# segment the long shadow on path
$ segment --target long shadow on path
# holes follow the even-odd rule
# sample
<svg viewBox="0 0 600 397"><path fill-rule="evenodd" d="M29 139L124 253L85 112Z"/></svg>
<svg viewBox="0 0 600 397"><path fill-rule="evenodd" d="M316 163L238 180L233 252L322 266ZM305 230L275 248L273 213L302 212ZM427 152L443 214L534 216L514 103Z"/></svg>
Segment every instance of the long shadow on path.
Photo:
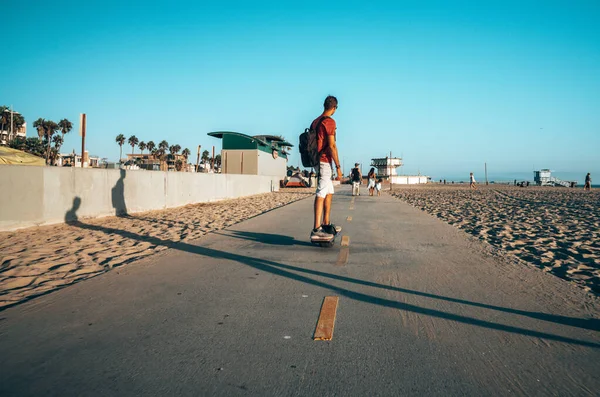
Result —
<svg viewBox="0 0 600 397"><path fill-rule="evenodd" d="M139 235L128 231L87 224L77 221L70 224L86 229L112 234L116 234L129 239L147 242L186 252L214 258L219 258L234 261L262 271L308 284L324 288L351 299L362 302L430 316L443 319L485 328L506 332L594 348L600 348L600 344L502 324L487 321L395 301L345 289L325 282L316 280L295 272L307 274L355 284L407 293L430 298L437 299L516 314L565 325L599 331L600 329L599 321L595 319L579 319L540 313L536 313L494 306L457 299L390 286L314 270L306 269L276 262L212 249L181 242L175 242L154 237Z"/></svg>

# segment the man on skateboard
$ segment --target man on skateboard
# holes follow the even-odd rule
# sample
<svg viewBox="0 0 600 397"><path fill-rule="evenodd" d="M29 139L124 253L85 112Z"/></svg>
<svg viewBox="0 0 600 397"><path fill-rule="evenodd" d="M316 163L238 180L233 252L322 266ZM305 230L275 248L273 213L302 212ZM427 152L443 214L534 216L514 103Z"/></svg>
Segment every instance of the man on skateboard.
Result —
<svg viewBox="0 0 600 397"><path fill-rule="evenodd" d="M336 143L336 123L331 117L335 112L338 106L338 100L333 96L328 96L324 102L324 110L322 114L312 122L311 129L317 130L318 144L318 151L320 153L316 195L314 205L314 228L311 233L311 242L328 242L332 241L336 234L341 231L341 227L332 224L330 218L330 214L332 199L334 193L334 189L332 181L332 169L331 165L332 161L336 163L336 180L340 180L342 173Z"/></svg>

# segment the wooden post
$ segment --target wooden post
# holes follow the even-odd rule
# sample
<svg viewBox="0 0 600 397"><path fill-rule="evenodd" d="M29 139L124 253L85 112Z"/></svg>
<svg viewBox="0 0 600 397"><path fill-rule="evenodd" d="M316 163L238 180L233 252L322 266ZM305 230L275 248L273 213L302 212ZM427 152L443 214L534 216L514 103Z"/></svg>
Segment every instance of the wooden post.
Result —
<svg viewBox="0 0 600 397"><path fill-rule="evenodd" d="M212 154L211 165L211 169L214 173L214 169L215 153L215 148L213 144L212 149Z"/></svg>
<svg viewBox="0 0 600 397"><path fill-rule="evenodd" d="M197 157L196 168L196 172L199 172L199 161L200 157L201 145L198 145L197 152Z"/></svg>
<svg viewBox="0 0 600 397"><path fill-rule="evenodd" d="M242 151L241 156L241 172L239 173L243 174L244 173L243 170L243 157L244 153Z"/></svg>
<svg viewBox="0 0 600 397"><path fill-rule="evenodd" d="M225 173L228 173L227 162L227 152L225 152L224 165Z"/></svg>
<svg viewBox="0 0 600 397"><path fill-rule="evenodd" d="M81 164L82 169L84 166L85 145L86 127L86 114L81 114L80 117L80 133L82 137L82 147Z"/></svg>

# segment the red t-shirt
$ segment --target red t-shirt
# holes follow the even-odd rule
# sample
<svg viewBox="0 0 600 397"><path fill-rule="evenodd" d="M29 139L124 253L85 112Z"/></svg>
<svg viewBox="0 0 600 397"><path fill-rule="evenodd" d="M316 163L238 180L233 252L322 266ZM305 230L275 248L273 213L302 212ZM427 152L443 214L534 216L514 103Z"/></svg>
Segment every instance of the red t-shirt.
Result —
<svg viewBox="0 0 600 397"><path fill-rule="evenodd" d="M331 135L335 137L336 131L336 124L334 120L330 117L325 117L318 127L318 150L322 153L320 158L320 162L327 163L332 163L333 159L330 148L328 144L327 136ZM319 116L318 118L314 120L311 124L311 129L313 129L318 121L323 117Z"/></svg>

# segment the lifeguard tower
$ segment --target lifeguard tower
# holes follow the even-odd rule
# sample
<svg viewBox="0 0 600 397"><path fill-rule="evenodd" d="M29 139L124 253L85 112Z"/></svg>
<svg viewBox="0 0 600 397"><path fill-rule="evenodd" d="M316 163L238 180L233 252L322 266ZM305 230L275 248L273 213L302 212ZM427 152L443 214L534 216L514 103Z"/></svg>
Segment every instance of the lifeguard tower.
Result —
<svg viewBox="0 0 600 397"><path fill-rule="evenodd" d="M396 169L403 165L402 158L392 157L390 151L390 156L383 158L375 158L371 159L371 166L377 168L377 178L388 179L391 184L418 184L427 183L430 178L428 176L416 175L398 175Z"/></svg>
<svg viewBox="0 0 600 397"><path fill-rule="evenodd" d="M556 186L571 187L575 187L577 183L576 181L564 181L552 176L551 174L551 170L547 169L542 169L538 171L534 171L534 183L539 186Z"/></svg>
<svg viewBox="0 0 600 397"><path fill-rule="evenodd" d="M371 159L371 166L377 168L377 175L388 178L395 176L397 176L396 168L401 167L403 163L401 158L384 157L386 158L377 158Z"/></svg>

